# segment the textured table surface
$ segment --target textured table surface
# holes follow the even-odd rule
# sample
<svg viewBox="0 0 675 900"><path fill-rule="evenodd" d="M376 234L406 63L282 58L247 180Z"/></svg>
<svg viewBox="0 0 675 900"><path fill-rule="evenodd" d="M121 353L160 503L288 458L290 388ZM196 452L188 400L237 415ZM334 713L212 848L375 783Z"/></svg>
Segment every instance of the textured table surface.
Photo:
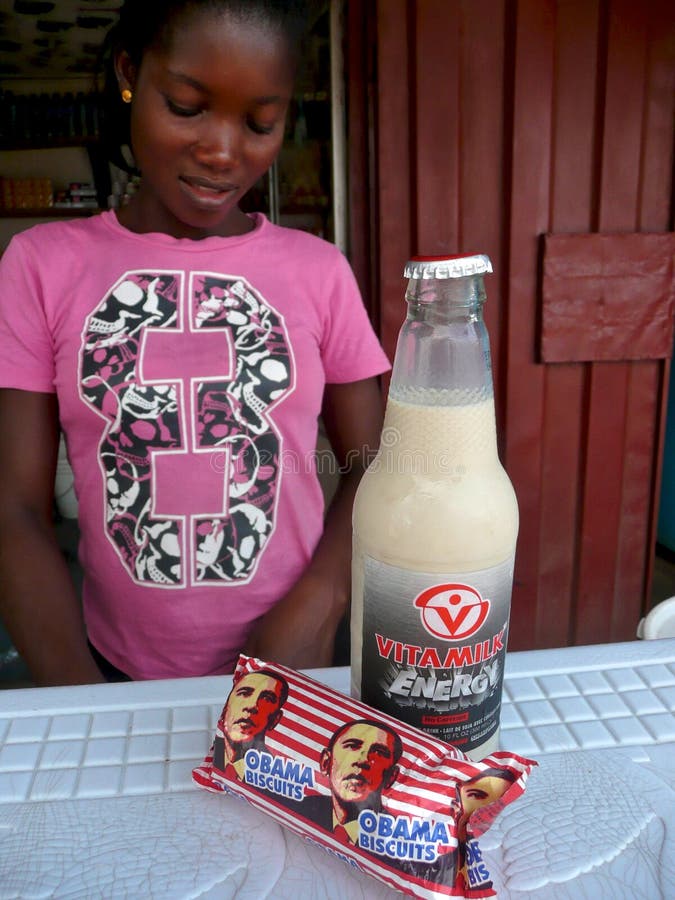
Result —
<svg viewBox="0 0 675 900"><path fill-rule="evenodd" d="M17 690L0 692L0 900L11 898L288 898L293 900L394 897L392 892L289 833L241 801L195 789L190 770L206 753L230 685L229 677L83 687ZM480 843L500 898L625 898L675 898L675 639L509 654L502 717L502 747L539 760L524 797L502 812ZM348 691L348 669L330 669L309 673L334 687Z"/></svg>

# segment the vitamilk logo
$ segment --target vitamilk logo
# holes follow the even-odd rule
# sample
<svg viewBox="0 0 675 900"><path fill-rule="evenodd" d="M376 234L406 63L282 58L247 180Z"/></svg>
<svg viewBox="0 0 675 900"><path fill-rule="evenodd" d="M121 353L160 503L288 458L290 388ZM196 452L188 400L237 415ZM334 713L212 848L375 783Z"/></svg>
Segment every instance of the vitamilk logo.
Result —
<svg viewBox="0 0 675 900"><path fill-rule="evenodd" d="M441 584L427 589L416 597L414 604L420 611L420 615L423 626L431 634L444 640L464 640L477 632L486 620L490 609L490 601L473 588L463 584Z"/></svg>

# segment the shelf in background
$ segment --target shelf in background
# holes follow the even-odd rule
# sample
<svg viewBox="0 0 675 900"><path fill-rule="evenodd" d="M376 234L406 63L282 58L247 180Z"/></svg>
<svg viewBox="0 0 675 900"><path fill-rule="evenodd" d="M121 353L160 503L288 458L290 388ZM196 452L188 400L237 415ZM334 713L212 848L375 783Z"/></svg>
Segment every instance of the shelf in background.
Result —
<svg viewBox="0 0 675 900"><path fill-rule="evenodd" d="M100 142L100 138L96 136L74 136L69 138L59 137L54 137L34 138L23 140L0 141L0 151L8 152L12 151L45 150L97 146Z"/></svg>
<svg viewBox="0 0 675 900"><path fill-rule="evenodd" d="M60 208L47 207L45 208L39 208L0 209L0 218L60 218L64 217L68 218L90 216L103 211L99 208L83 208L79 207L71 208Z"/></svg>

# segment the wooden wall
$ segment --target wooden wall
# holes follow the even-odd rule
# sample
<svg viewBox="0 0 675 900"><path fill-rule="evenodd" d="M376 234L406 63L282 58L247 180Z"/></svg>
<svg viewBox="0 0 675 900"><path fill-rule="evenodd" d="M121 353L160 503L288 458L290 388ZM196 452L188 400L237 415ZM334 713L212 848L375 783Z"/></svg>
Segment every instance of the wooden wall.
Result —
<svg viewBox="0 0 675 900"><path fill-rule="evenodd" d="M390 356L404 315L402 268L409 255L487 251L496 271L487 281L486 319L491 336L502 457L518 494L521 516L510 646L516 649L632 639L650 588L669 361L658 347L639 359L608 358L549 363L541 361L542 261L546 234L657 233L672 230L673 99L675 95L675 20L670 3L654 0L382 0L354 3L348 5L350 34L355 35L350 82L352 162L355 266ZM672 248L665 254L669 274L661 297L638 296L672 323ZM618 321L605 323L610 337L624 326ZM579 334L590 327L577 308Z"/></svg>

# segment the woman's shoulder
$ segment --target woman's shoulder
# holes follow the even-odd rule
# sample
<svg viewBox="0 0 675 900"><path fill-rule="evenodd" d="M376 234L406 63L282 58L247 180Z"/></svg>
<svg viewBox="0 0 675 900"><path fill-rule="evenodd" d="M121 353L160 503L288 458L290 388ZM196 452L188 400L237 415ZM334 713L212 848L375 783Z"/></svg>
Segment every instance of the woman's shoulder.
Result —
<svg viewBox="0 0 675 900"><path fill-rule="evenodd" d="M324 263L335 262L344 259L344 255L334 243L312 233L296 228L268 223L267 228L269 237L289 252L299 255L304 258L313 258Z"/></svg>
<svg viewBox="0 0 675 900"><path fill-rule="evenodd" d="M78 250L85 243L97 242L103 235L101 214L85 218L56 220L37 224L16 233L10 241L10 248L20 250L29 255L36 255L38 260L43 260Z"/></svg>

